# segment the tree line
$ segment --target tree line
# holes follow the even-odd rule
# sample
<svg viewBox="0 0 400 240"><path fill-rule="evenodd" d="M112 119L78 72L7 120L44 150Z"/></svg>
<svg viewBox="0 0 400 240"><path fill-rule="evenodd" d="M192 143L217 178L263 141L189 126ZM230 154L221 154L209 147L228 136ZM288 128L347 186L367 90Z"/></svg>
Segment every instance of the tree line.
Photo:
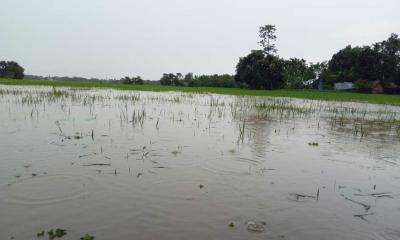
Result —
<svg viewBox="0 0 400 240"><path fill-rule="evenodd" d="M225 74L221 75L202 75L196 76L191 73L189 73L184 76L180 73L164 73L160 80L161 85L189 86L196 87L204 86L207 87L235 87L255 89L269 89L290 88L295 89L309 87L313 87L312 83L306 85L307 81L315 79L326 67L327 63L318 63L314 64L308 63L303 59L293 58L285 60L276 56L277 50L274 42L277 38L275 34L276 28L273 24L260 27L259 34L260 39L259 44L262 48L261 50L252 50L250 54L240 59L236 67L236 75Z"/></svg>
<svg viewBox="0 0 400 240"><path fill-rule="evenodd" d="M60 81L79 82L92 82L96 83L109 82L114 82L117 80L115 79L108 79L90 78L80 77L56 76L49 76L31 75L26 75L25 74L24 79L35 80L41 80Z"/></svg>
<svg viewBox="0 0 400 240"><path fill-rule="evenodd" d="M228 74L224 74L220 75L216 74L210 75L195 75L192 73L188 73L183 76L181 73L164 73L160 80L160 84L163 85L185 86L194 87L223 87L228 88L237 87L233 76Z"/></svg>
<svg viewBox="0 0 400 240"><path fill-rule="evenodd" d="M164 73L159 81L153 81L143 80L140 76L130 77L125 77L119 80L122 84L132 84L136 85L149 84L154 84L197 87L222 87L229 88L236 87L254 89L278 89L287 88L291 89L314 88L332 89L335 83L344 82L352 82L357 90L370 91L374 83L378 82L387 89L396 88L400 94L400 39L397 34L393 34L386 40L369 45L360 47L347 46L335 53L329 61L310 63L303 59L294 58L286 59L279 57L275 43L277 39L275 25L264 25L259 28L259 45L261 49L253 50L246 56L240 58L236 66L236 71L235 75L224 74L202 75L175 73ZM0 78L24 79L24 68L14 61L0 61ZM106 81L108 80L95 79L60 77L51 77L50 80L81 81ZM31 79L44 78L39 76L30 76Z"/></svg>
<svg viewBox="0 0 400 240"><path fill-rule="evenodd" d="M125 84L142 85L144 84L144 80L139 76L134 77L130 78L131 77L127 76L123 78L119 81Z"/></svg>
<svg viewBox="0 0 400 240"><path fill-rule="evenodd" d="M326 62L314 63L308 63L302 59L293 58L288 60L283 59L276 55L277 51L274 42L277 39L275 33L276 29L274 25L267 25L260 27L259 33L261 50L254 50L248 55L240 59L236 67L235 81L239 87L257 89L304 88L310 87L315 88L317 83L326 89L332 89L335 83L342 82L353 82L358 90L368 90L373 82L381 82L386 86L390 86L400 88L400 40L397 34L392 34L388 39L381 42L375 43L369 46L355 47L348 46L334 54L330 60Z"/></svg>
<svg viewBox="0 0 400 240"><path fill-rule="evenodd" d="M388 39L368 46L358 47L348 46L334 54L332 58L329 62L323 76L328 86L336 82L351 82L355 83L356 87L362 89L366 89L373 81L379 81L386 86L400 86L400 39L397 34L392 34Z"/></svg>

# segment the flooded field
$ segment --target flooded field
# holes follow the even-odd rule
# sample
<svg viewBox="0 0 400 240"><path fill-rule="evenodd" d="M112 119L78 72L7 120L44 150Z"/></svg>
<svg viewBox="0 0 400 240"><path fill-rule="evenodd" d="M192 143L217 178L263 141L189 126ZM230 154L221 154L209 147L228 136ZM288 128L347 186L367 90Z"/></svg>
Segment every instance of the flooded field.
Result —
<svg viewBox="0 0 400 240"><path fill-rule="evenodd" d="M354 103L343 103L277 98L189 94L169 92L164 93L58 88L0 86L0 239L42 239L35 234L45 230L59 228L66 229L67 233L62 239L77 239L88 233L99 239L301 239L313 240L330 239L391 240L400 239L400 107Z"/></svg>

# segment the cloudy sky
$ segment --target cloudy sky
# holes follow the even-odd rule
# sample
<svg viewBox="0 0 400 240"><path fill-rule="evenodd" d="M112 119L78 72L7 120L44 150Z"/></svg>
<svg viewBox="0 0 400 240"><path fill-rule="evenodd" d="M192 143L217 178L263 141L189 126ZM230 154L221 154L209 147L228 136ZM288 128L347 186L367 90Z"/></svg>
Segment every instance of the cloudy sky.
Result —
<svg viewBox="0 0 400 240"><path fill-rule="evenodd" d="M391 32L400 33L400 0L394 0L203 0L34 0L0 0L0 60L16 60L25 68L27 74L108 78L119 78L126 75L140 75L147 79L159 79L163 72L193 72L197 74L222 73L234 73L238 59L258 47L258 26L265 24L273 24L277 26L277 39L278 54L285 58L298 57L313 62L329 59L333 53L347 45L365 45L388 38Z"/></svg>

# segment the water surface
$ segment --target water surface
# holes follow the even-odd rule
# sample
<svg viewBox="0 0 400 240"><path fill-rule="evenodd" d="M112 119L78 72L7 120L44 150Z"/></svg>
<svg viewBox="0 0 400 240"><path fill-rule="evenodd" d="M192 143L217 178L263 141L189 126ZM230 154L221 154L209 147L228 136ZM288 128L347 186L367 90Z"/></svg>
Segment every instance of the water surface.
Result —
<svg viewBox="0 0 400 240"><path fill-rule="evenodd" d="M350 239L400 239L400 156L398 152L400 141L400 107L359 103L342 103L280 98L229 96L210 94L163 93L59 88L0 86L0 239L34 239L37 233L50 228L66 228L68 234L63 239L78 239L87 232L99 239ZM253 223L260 227L262 231L251 231Z"/></svg>

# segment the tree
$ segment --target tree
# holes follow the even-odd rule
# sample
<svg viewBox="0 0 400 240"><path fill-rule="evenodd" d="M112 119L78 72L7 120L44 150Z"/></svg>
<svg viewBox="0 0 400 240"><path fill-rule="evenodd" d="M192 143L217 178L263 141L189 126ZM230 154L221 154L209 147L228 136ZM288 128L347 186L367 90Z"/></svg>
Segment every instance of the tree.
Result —
<svg viewBox="0 0 400 240"><path fill-rule="evenodd" d="M283 61L278 57L271 54L277 52L275 44L271 43L277 39L275 34L276 28L274 25L265 25L260 27L259 32L260 41L259 45L264 49L260 50L254 50L248 55L246 57L240 58L239 62L236 67L236 71L235 80L238 86L256 89L273 89L282 88L284 85L284 78L283 74L284 66Z"/></svg>
<svg viewBox="0 0 400 240"><path fill-rule="evenodd" d="M314 73L316 77L316 78L320 78L323 73L327 70L328 66L328 65L327 61L323 61L323 62L312 63L311 62L310 67Z"/></svg>
<svg viewBox="0 0 400 240"><path fill-rule="evenodd" d="M362 49L359 53L356 65L355 65L354 69L359 77L357 80L375 81L376 80L382 79L383 75L383 73L381 65L382 64L381 59L381 54L375 49L368 46L367 46L363 48Z"/></svg>
<svg viewBox="0 0 400 240"><path fill-rule="evenodd" d="M160 84L163 85L169 85L182 86L183 84L182 79L183 81L183 77L181 73L177 73L176 75L172 73L164 73L161 79L160 80Z"/></svg>
<svg viewBox="0 0 400 240"><path fill-rule="evenodd" d="M21 67L17 62L11 61L0 61L0 78L6 78L19 79L23 79L24 77L24 68Z"/></svg>
<svg viewBox="0 0 400 240"><path fill-rule="evenodd" d="M171 73L164 73L160 80L161 85L174 85L176 82L177 76L176 78L175 74Z"/></svg>
<svg viewBox="0 0 400 240"><path fill-rule="evenodd" d="M167 74L168 73L164 73L160 80L160 84L163 85L173 85L173 80L175 77L175 75L171 73Z"/></svg>
<svg viewBox="0 0 400 240"><path fill-rule="evenodd" d="M189 84L189 86L200 87L200 86L211 87L224 87L228 88L235 87L236 85L233 76L226 74L221 75L215 74L213 75L206 75L196 76Z"/></svg>
<svg viewBox="0 0 400 240"><path fill-rule="evenodd" d="M275 36L276 26L274 25L264 25L259 28L259 37L262 39L258 42L261 47L262 47L264 52L267 56L271 54L272 53L276 53L277 51L275 44L272 43L272 41L276 41L276 34Z"/></svg>
<svg viewBox="0 0 400 240"><path fill-rule="evenodd" d="M327 61L322 61L324 62L311 63L310 66L315 75L315 77L318 81L314 84L312 84L311 88L318 88L319 90L323 90L327 82L329 82L329 77L331 74L328 70L328 65ZM328 88L330 88L329 86L328 84Z"/></svg>
<svg viewBox="0 0 400 240"><path fill-rule="evenodd" d="M361 81L359 85L366 85L364 81L370 81L380 80L389 85L393 83L400 84L400 40L397 34L392 34L387 40L376 43L370 46L358 47L354 47L348 46L335 54L329 62L329 66L328 69L331 74L331 78L330 84L337 82L347 81L352 82Z"/></svg>
<svg viewBox="0 0 400 240"><path fill-rule="evenodd" d="M132 78L133 84L138 85L143 85L144 84L144 80L139 76L135 77Z"/></svg>
<svg viewBox="0 0 400 240"><path fill-rule="evenodd" d="M184 81L189 82L193 80L194 80L194 74L190 72L186 74L184 78Z"/></svg>
<svg viewBox="0 0 400 240"><path fill-rule="evenodd" d="M358 64L360 52L363 50L359 47L352 48L350 45L345 48L341 50L337 53L333 55L332 59L329 62L329 69L332 73L336 75L336 79L335 82L354 82L360 78L360 74L355 70Z"/></svg>
<svg viewBox="0 0 400 240"><path fill-rule="evenodd" d="M275 56L271 55L266 55L263 51L259 50L253 50L247 57L240 58L239 62L236 67L236 72L235 79L237 84L242 87L248 87L254 89L276 89L284 87L284 80L283 73L284 65L282 60Z"/></svg>
<svg viewBox="0 0 400 240"><path fill-rule="evenodd" d="M176 73L175 78L173 80L173 85L178 86L183 86L183 81L182 83L183 79L183 75L180 73Z"/></svg>
<svg viewBox="0 0 400 240"><path fill-rule="evenodd" d="M304 86L304 82L308 80L313 79L317 76L316 75L312 67L308 66L305 60L303 59L292 58L289 60L285 60L284 63L284 74L283 72L285 82L285 86L288 88L303 88Z"/></svg>
<svg viewBox="0 0 400 240"><path fill-rule="evenodd" d="M142 85L144 84L144 83L143 79L139 76L130 78L130 77L127 76L123 78L122 77L121 82L124 84Z"/></svg>
<svg viewBox="0 0 400 240"><path fill-rule="evenodd" d="M121 82L124 84L132 84L132 79L131 81L130 77L127 76L123 78L122 77Z"/></svg>
<svg viewBox="0 0 400 240"><path fill-rule="evenodd" d="M393 82L400 84L400 39L397 34L391 34L391 36L386 40L380 43L375 44L375 48L381 56L382 80L388 83Z"/></svg>

